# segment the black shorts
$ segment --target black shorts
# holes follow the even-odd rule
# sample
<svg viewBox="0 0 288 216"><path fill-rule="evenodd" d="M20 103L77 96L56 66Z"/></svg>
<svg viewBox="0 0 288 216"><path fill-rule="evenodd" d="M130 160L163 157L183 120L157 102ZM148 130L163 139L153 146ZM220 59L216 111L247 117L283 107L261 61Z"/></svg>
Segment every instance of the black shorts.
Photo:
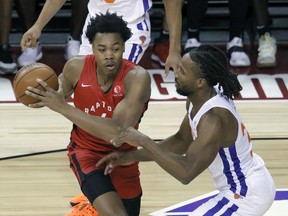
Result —
<svg viewBox="0 0 288 216"><path fill-rule="evenodd" d="M140 174L138 164L136 162L128 166L118 166L114 168L113 172L108 175L110 176L104 176L103 171L105 168L105 166L100 167L96 167L96 164L104 155L97 152L85 149L79 148L75 148L71 147L68 152L70 167L74 173L81 187L84 181L89 181L90 175L94 174L99 173L100 177L97 174L95 178L91 180L91 185L99 189L92 194L97 197L103 193L113 190L114 191L116 190L118 194L121 199L132 199L139 196L142 192L140 181ZM104 184L106 186L103 188L102 188Z"/></svg>
<svg viewBox="0 0 288 216"><path fill-rule="evenodd" d="M94 203L92 202L99 196L105 193L112 191L116 191L110 178L109 175L104 175L104 171L100 170L96 170L98 171L92 171L94 172L88 174L84 174L84 179L85 179L82 184L82 191L88 199L90 203ZM130 199L122 199L124 205L127 211L129 216L138 216L140 213L141 198L142 194L140 194L140 195L134 198Z"/></svg>

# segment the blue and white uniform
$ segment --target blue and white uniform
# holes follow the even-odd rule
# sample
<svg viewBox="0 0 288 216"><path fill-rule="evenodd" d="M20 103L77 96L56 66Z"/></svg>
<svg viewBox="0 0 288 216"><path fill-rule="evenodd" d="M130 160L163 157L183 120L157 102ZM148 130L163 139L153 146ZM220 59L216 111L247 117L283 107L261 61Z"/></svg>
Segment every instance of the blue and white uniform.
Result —
<svg viewBox="0 0 288 216"><path fill-rule="evenodd" d="M234 116L238 123L238 133L236 141L228 147L220 148L216 157L208 168L211 174L217 190L219 190L219 194L196 209L194 212L190 213L190 216L214 216L219 215L226 216L230 215L245 216L262 216L269 209L273 202L275 195L275 187L274 182L262 159L252 151L252 143L249 135L236 109L232 100L228 100L222 93L218 92L218 94L206 102L192 119L190 114L192 109L193 104L190 104L189 111L190 124L194 140L197 138L197 126L200 121L202 116L208 111L214 107L218 107L229 110Z"/></svg>
<svg viewBox="0 0 288 216"><path fill-rule="evenodd" d="M93 54L92 47L87 38L85 34L90 18L100 13L104 13L108 10L112 13L117 13L117 15L122 17L127 23L133 34L131 38L125 43L125 50L123 58L127 59L137 64L141 59L151 40L151 31L150 20L148 11L152 6L152 0L90 0L88 4L88 10L89 12L86 19L82 34L80 50L79 54L82 55Z"/></svg>

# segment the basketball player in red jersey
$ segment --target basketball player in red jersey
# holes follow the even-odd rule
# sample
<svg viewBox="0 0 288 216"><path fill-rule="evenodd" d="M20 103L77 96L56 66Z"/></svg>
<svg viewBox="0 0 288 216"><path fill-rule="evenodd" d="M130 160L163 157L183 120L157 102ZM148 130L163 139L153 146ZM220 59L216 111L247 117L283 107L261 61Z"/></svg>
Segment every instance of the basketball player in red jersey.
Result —
<svg viewBox="0 0 288 216"><path fill-rule="evenodd" d="M124 20L115 13L107 13L91 18L86 34L93 48L93 55L80 56L67 61L59 78L59 91L53 91L44 81L38 81L47 91L42 91L29 87L26 93L31 96L40 99L41 102L29 105L34 108L46 106L52 110L61 114L73 123L73 128L71 134L71 140L67 148L71 167L80 185L82 191L100 215L135 216L140 215L140 205L142 192L139 177L138 162L128 166L121 166L110 176L103 175L105 166L96 167L96 163L104 156L117 149L109 141L118 135L119 131L130 126L137 128L141 118L147 108L151 92L150 77L146 70L123 58L125 42L131 37L131 31ZM118 150L123 151L132 151L136 148L124 143ZM74 106L67 103L65 99L74 94ZM86 214L91 211L91 207ZM97 215L96 213L90 215Z"/></svg>

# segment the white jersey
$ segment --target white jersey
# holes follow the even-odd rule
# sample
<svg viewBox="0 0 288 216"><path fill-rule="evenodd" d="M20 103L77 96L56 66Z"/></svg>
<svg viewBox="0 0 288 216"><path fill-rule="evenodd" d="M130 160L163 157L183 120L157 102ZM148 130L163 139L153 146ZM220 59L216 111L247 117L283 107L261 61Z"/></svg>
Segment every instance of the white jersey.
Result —
<svg viewBox="0 0 288 216"><path fill-rule="evenodd" d="M88 10L91 17L95 16L95 15L100 13L104 13L109 10L109 11L113 13L117 13L117 15L122 16L123 19L128 22L128 26L134 26L132 27L139 25L139 29L146 29L148 28L145 23L145 21L146 15L152 6L152 1L150 0L90 0L88 3Z"/></svg>
<svg viewBox="0 0 288 216"><path fill-rule="evenodd" d="M238 133L236 141L228 147L220 148L218 153L213 161L208 168L211 174L216 187L220 192L219 196L202 206L195 215L201 213L208 212L209 208L215 208L217 205L219 200L223 200L223 197L227 198L227 208L233 204L236 206L235 211L235 215L250 215L252 208L254 211L255 215L262 215L258 212L265 212L271 205L273 201L275 193L275 185L261 158L252 151L252 144L251 139L234 105L233 101L228 99L222 93L218 92L218 94L204 103L204 104L192 119L190 114L192 109L192 103L189 107L189 120L192 132L193 139L197 139L197 126L201 119L201 118L206 112L215 107L219 107L229 110L235 117L238 123ZM251 200L257 200L259 209L257 211L255 205ZM223 207L222 212L225 212L225 205L222 206L219 210ZM260 200L258 196L265 196L265 199L261 198ZM250 213L243 213L244 209ZM230 200L232 202L228 204Z"/></svg>
<svg viewBox="0 0 288 216"><path fill-rule="evenodd" d="M112 13L117 13L117 15L122 17L127 23L132 32L132 37L126 42L125 47L125 52L123 57L133 62L138 63L143 55L149 44L151 40L151 28L149 15L148 11L152 8L152 0L90 0L88 3L88 13L85 24L83 28L82 38L81 39L82 41L79 54L82 55L92 54L92 48L88 40L85 35L86 29L90 18L95 16L101 13L105 13L108 11Z"/></svg>

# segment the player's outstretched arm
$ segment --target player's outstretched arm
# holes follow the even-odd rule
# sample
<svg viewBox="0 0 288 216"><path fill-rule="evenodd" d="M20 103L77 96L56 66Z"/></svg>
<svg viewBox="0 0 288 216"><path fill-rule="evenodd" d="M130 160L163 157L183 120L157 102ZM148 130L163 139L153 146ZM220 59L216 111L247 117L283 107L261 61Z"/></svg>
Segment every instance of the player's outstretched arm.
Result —
<svg viewBox="0 0 288 216"><path fill-rule="evenodd" d="M182 25L182 6L184 1L182 0L163 0L165 7L165 12L166 20L168 25L169 33L169 54L166 61L165 66L165 74L168 75L169 71L169 69L173 69L174 71L178 68L181 61L181 47Z"/></svg>
<svg viewBox="0 0 288 216"><path fill-rule="evenodd" d="M46 0L44 5L38 18L32 27L26 31L22 37L20 44L23 51L27 48L36 47L37 41L39 40L41 33L42 30L57 12L64 4L66 0Z"/></svg>
<svg viewBox="0 0 288 216"><path fill-rule="evenodd" d="M130 126L133 127L138 123L142 115L144 106L149 100L151 91L150 80L150 76L147 71L140 67L136 67L126 75L124 83L124 99L118 103L113 113L113 118L104 118L87 114L71 105L66 102L62 94L52 89L44 82L40 80L39 83L46 89L43 91L29 87L27 94L42 101L36 104L39 106L46 106L52 110L61 114L69 120L86 131L108 142L126 128Z"/></svg>
<svg viewBox="0 0 288 216"><path fill-rule="evenodd" d="M187 115L186 115L183 120L181 125L177 133L169 137L164 140L157 143L147 136L131 127L125 130L118 135L115 139L111 140L111 143L116 146L120 146L123 142L127 142L131 145L137 146L141 146L141 143L149 143L152 145L156 145L162 150L166 152L174 153L180 155L184 154L187 150L192 142L191 129L190 131L189 121ZM140 149L133 151L122 153L124 152L114 152L109 154L100 159L99 162L95 165L99 166L107 163L105 170L106 175L107 174L111 173L116 166L130 164L136 161L150 161L155 160L151 157L151 153L144 148L140 148Z"/></svg>
<svg viewBox="0 0 288 216"><path fill-rule="evenodd" d="M133 128L129 128L118 136L116 139L112 140L113 145L117 146L122 143L126 142L134 146L142 147L150 157L153 160L167 172L182 183L187 184L190 182L207 168L212 162L216 156L220 147L233 143L233 139L235 141L235 131L237 131L237 126L230 124L235 120L231 113L229 117L227 112L222 109L206 115L199 124L198 137L193 142L186 142L185 146L187 149L184 155L170 151L157 144L151 139ZM105 172L111 172L117 162L112 160L108 165ZM188 123L182 126L186 132L190 128ZM223 135L223 131L227 134L234 134L228 139ZM220 112L224 113L219 115ZM226 120L228 115L229 119ZM189 137L187 137L189 141Z"/></svg>

